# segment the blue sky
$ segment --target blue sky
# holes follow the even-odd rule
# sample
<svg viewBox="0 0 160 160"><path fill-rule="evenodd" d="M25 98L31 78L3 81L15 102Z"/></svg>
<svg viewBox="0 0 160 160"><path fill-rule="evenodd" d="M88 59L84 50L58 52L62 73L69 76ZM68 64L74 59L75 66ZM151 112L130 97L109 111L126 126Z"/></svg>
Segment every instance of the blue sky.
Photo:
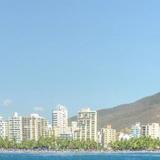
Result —
<svg viewBox="0 0 160 160"><path fill-rule="evenodd" d="M88 106L95 109L111 107L123 103L128 103L147 95L153 94L160 91L160 76L159 72L160 64L160 23L159 19L160 15L160 1L156 0L136 0L132 1L124 0L115 0L111 1L107 0L96 1L92 0L59 0L55 1L51 0L44 1L40 0L29 0L25 1L17 0L6 0L0 2L0 113L7 118L12 112L16 111L23 115L36 111L50 118L52 109L58 104L62 104L67 106L71 115L76 114L79 109Z"/></svg>

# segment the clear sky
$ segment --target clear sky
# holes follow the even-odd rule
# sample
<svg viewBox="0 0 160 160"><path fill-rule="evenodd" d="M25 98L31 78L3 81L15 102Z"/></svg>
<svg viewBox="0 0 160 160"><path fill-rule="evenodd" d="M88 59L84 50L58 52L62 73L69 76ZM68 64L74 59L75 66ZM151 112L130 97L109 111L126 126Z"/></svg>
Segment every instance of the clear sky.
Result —
<svg viewBox="0 0 160 160"><path fill-rule="evenodd" d="M33 112L37 112L50 118L52 109L58 104L62 104L67 106L71 115L76 114L79 109L88 106L95 109L111 107L123 103L128 103L147 95L153 94L160 91L160 8L160 0L120 0L61 0L29 0L25 1L19 0L5 0L0 2L0 113L5 117L9 116L12 112L16 111L23 115Z"/></svg>

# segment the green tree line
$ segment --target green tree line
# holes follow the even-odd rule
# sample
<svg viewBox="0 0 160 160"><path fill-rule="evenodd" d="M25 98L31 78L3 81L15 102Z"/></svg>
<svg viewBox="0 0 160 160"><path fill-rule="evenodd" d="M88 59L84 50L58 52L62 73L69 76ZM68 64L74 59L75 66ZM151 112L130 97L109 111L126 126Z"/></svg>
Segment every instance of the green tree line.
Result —
<svg viewBox="0 0 160 160"><path fill-rule="evenodd" d="M94 141L88 140L75 140L59 139L55 139L55 137L53 136L51 137L41 137L38 141L32 140L27 141L23 141L20 143L16 143L16 141L15 140L9 141L7 138L5 139L0 138L0 149L22 149L41 150L47 150L45 149L54 150L100 150L104 149L101 145ZM159 150L160 148L160 139L153 139L150 137L142 137L138 138L132 138L128 140L115 141L109 145L109 148L116 151L119 150L129 150L133 151L140 150Z"/></svg>
<svg viewBox="0 0 160 160"><path fill-rule="evenodd" d="M128 140L126 140L116 141L111 144L111 148L114 150L156 150L160 149L160 140L158 139L153 139L150 137L146 137L144 136L143 138L143 136L139 138L132 138Z"/></svg>
<svg viewBox="0 0 160 160"><path fill-rule="evenodd" d="M38 149L43 150L41 149L60 150L98 150L102 148L101 145L100 145L94 141L88 140L84 141L86 140L79 141L81 140L74 140L60 139L56 139L53 137L41 137L38 141L32 140L27 141L23 141L20 143L16 143L16 141L15 140L9 141L7 138L5 139L0 138L0 148L3 149L30 149L34 150Z"/></svg>

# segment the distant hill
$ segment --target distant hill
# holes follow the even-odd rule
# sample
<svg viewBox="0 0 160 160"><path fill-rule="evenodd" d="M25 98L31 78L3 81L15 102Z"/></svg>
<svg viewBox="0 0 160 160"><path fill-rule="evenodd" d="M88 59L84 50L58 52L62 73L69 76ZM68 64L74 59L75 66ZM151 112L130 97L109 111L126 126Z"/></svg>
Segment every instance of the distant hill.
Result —
<svg viewBox="0 0 160 160"><path fill-rule="evenodd" d="M98 115L98 129L99 129L107 125L108 124L112 124L112 127L118 130L120 130L126 128L130 128L132 124L133 124L136 122L141 122L144 124L153 122L157 122L160 123L160 93L157 93L157 94L150 96L144 98L137 101L133 103L120 105L115 107L106 109L102 109L97 111ZM68 120L71 121L76 120L76 116L72 117Z"/></svg>

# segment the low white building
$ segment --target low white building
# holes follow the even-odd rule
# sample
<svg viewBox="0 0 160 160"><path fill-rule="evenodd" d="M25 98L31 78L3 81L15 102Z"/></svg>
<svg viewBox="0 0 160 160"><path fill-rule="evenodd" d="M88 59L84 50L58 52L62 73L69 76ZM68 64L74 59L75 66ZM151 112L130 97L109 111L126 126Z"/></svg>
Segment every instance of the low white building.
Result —
<svg viewBox="0 0 160 160"><path fill-rule="evenodd" d="M118 139L119 141L124 140L128 140L132 137L128 134L126 134L122 132L121 131L118 137Z"/></svg>

